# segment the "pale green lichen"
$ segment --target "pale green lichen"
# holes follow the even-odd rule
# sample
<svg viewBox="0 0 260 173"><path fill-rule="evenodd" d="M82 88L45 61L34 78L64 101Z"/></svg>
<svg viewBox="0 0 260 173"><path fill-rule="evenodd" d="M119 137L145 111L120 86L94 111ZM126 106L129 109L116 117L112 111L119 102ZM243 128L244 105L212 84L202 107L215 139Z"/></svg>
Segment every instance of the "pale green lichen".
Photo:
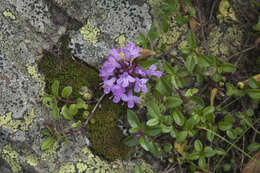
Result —
<svg viewBox="0 0 260 173"><path fill-rule="evenodd" d="M120 47L124 47L125 45L126 39L124 35L120 35L120 36L116 38L116 42L118 42L119 43Z"/></svg>
<svg viewBox="0 0 260 173"><path fill-rule="evenodd" d="M82 163L77 163L76 166L78 170L78 173L84 173L82 172L86 171L87 167L88 168L86 164Z"/></svg>
<svg viewBox="0 0 260 173"><path fill-rule="evenodd" d="M221 29L221 28L216 26L216 27L213 28L209 35L209 48L212 54L216 56L228 56L236 52L240 49L243 37L243 33L242 32L237 26L233 26L223 30L222 32Z"/></svg>
<svg viewBox="0 0 260 173"><path fill-rule="evenodd" d="M38 165L38 159L36 155L32 154L31 154L27 156L26 157L25 159L26 161L29 165L34 167Z"/></svg>
<svg viewBox="0 0 260 173"><path fill-rule="evenodd" d="M181 36L186 34L187 30L187 26L181 26L181 25L179 26L176 21L175 19L176 18L172 16L171 19L171 21L169 25L169 30L165 33L162 34L159 43L160 47L162 44L171 45L171 46L176 43L177 43L177 42L180 38Z"/></svg>
<svg viewBox="0 0 260 173"><path fill-rule="evenodd" d="M36 116L34 113L34 109L32 109L28 114L24 116L24 120L12 120L12 114L11 112L7 113L4 115L0 115L0 127L4 127L4 128L12 130L14 132L15 132L20 129L20 130L25 131L27 131L30 125Z"/></svg>
<svg viewBox="0 0 260 173"><path fill-rule="evenodd" d="M87 40L91 42L93 44L97 43L98 41L97 36L99 35L100 31L97 27L93 27L91 23L90 22L89 20L86 25L80 29L80 32L83 36L83 40Z"/></svg>
<svg viewBox="0 0 260 173"><path fill-rule="evenodd" d="M40 91L40 95L38 97L45 95L45 90L44 92L45 84L44 77L37 71L35 66L27 66L27 70L28 72L32 77L34 79L39 83L40 83L42 87Z"/></svg>
<svg viewBox="0 0 260 173"><path fill-rule="evenodd" d="M23 41L26 43L27 44L31 42L32 41L27 39Z"/></svg>
<svg viewBox="0 0 260 173"><path fill-rule="evenodd" d="M5 17L9 17L10 19L15 20L17 18L12 14L14 13L10 12L10 10L7 10L3 12L3 14Z"/></svg>
<svg viewBox="0 0 260 173"><path fill-rule="evenodd" d="M70 164L66 164L61 167L58 173L75 173L76 171L75 167L73 163L68 163Z"/></svg>
<svg viewBox="0 0 260 173"><path fill-rule="evenodd" d="M22 168L18 160L18 158L19 154L14 150L12 149L10 145L7 145L3 147L2 153L1 157L9 164L13 172L14 173L18 173L22 171Z"/></svg>

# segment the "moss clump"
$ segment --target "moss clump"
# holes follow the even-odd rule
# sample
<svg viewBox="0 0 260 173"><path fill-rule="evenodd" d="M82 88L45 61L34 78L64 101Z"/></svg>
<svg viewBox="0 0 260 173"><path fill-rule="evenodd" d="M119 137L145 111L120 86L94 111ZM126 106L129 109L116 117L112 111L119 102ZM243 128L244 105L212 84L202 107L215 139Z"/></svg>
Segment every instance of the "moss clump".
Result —
<svg viewBox="0 0 260 173"><path fill-rule="evenodd" d="M44 57L40 60L39 65L39 69L45 76L47 84L46 85L46 89L49 90L51 85L54 80L60 80L60 89L66 86L70 86L73 88L73 92L71 98L76 99L74 98L80 97L79 91L81 87L86 86L93 91L94 95L94 100L99 98L103 94L103 90L98 86L102 81L98 74L98 72L84 63L78 60L75 60L71 55L68 49L69 38L65 36L62 37L57 45L57 49L53 52L46 52ZM129 148L124 145L121 141L123 137L122 133L116 126L116 122L120 115L125 114L125 108L117 104L112 103L106 96L102 101L99 108L95 112L94 119L95 123L91 124L91 123L87 126L88 136L91 142L91 146L96 153L103 156L109 160L114 160L120 158L124 158L127 153ZM89 107L91 108L96 104L94 103Z"/></svg>

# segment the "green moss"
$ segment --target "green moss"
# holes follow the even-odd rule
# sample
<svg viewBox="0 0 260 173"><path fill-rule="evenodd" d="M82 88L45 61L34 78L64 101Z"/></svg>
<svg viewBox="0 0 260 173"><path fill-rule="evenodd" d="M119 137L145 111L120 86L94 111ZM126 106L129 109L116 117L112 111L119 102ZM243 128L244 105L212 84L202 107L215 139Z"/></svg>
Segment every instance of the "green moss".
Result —
<svg viewBox="0 0 260 173"><path fill-rule="evenodd" d="M60 80L60 89L66 86L72 86L73 90L71 97L73 99L80 97L79 91L81 87L86 86L93 91L94 95L94 100L98 99L103 93L103 89L100 89L100 84L102 81L98 74L96 70L88 66L84 63L80 61L74 59L67 48L69 39L64 36L58 44L60 48L58 51L58 56L50 52L46 52L44 56L39 63L39 69L45 76L47 82L46 89L49 90L52 82L55 80ZM125 113L125 108L124 108L118 104L114 104L107 96L101 102L101 107L96 110L94 115L95 123L87 125L88 137L90 138L92 149L98 154L103 156L109 160L113 160L125 157L128 151L128 147L125 146L121 141L123 137L122 133L116 126L116 122L119 116ZM90 105L90 108L93 108L94 104ZM80 115L76 118L80 119Z"/></svg>

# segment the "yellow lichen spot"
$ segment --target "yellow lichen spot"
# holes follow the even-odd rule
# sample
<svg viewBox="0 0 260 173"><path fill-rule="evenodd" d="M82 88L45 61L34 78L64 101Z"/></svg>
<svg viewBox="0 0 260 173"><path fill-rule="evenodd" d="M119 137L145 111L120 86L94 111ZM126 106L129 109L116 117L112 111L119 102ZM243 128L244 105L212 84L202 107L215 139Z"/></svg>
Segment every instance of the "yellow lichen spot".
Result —
<svg viewBox="0 0 260 173"><path fill-rule="evenodd" d="M93 27L91 23L90 22L89 20L88 22L85 26L80 29L80 32L83 36L83 40L87 40L91 42L93 44L97 43L98 42L97 37L99 35L100 31L97 27Z"/></svg>
<svg viewBox="0 0 260 173"><path fill-rule="evenodd" d="M18 159L19 155L16 151L12 149L10 145L7 145L3 147L3 149L1 157L9 164L11 168L14 173L17 173L22 171L22 168L19 163Z"/></svg>
<svg viewBox="0 0 260 173"><path fill-rule="evenodd" d="M86 171L87 167L88 168L86 164L82 163L78 163L76 164L78 171L78 173L82 173L82 172Z"/></svg>
<svg viewBox="0 0 260 173"><path fill-rule="evenodd" d="M59 145L58 141L56 141L52 146L45 151L44 152L41 156L41 160L53 160L57 157L56 154L56 150L58 149Z"/></svg>
<svg viewBox="0 0 260 173"><path fill-rule="evenodd" d="M58 173L76 173L76 171L75 167L73 163L70 163L63 165L60 169Z"/></svg>
<svg viewBox="0 0 260 173"><path fill-rule="evenodd" d="M10 19L15 20L17 18L8 10L7 10L3 12L3 14L5 17L9 17Z"/></svg>
<svg viewBox="0 0 260 173"><path fill-rule="evenodd" d="M232 26L222 31L221 28L217 27L214 27L210 33L209 36L209 48L211 52L213 55L221 57L222 56L228 56L238 51L240 48L243 36L243 34L241 30L236 26Z"/></svg>
<svg viewBox="0 0 260 173"><path fill-rule="evenodd" d="M117 39L116 37L116 42L118 42L121 48L124 47L126 40L125 36L124 35L120 35Z"/></svg>
<svg viewBox="0 0 260 173"><path fill-rule="evenodd" d="M27 44L31 42L31 41L27 39L23 41L26 43Z"/></svg>
<svg viewBox="0 0 260 173"><path fill-rule="evenodd" d="M179 51L180 50L187 47L188 43L187 40L182 41L178 46Z"/></svg>
<svg viewBox="0 0 260 173"><path fill-rule="evenodd" d="M175 44L179 40L182 35L186 35L187 29L187 27L183 25L184 26L178 26L177 21L176 23L175 17L171 17L169 28L169 29L165 34L164 32L161 36L161 38L159 42L159 46L163 45L161 44L171 45Z"/></svg>
<svg viewBox="0 0 260 173"><path fill-rule="evenodd" d="M0 115L0 127L2 127L12 130L14 132L15 132L20 129L21 130L25 131L28 130L29 125L30 125L35 117L36 117L34 113L34 111L32 108L31 112L26 115L25 114L24 120L12 120L12 113L10 112L4 115Z"/></svg>
<svg viewBox="0 0 260 173"><path fill-rule="evenodd" d="M31 154L29 155L25 158L25 159L28 164L34 167L38 165L38 159L36 155Z"/></svg>
<svg viewBox="0 0 260 173"><path fill-rule="evenodd" d="M34 79L39 83L43 86L42 87L40 93L41 96L45 95L45 90L44 92L45 84L44 77L39 73L37 72L36 67L32 66L28 66L27 69L28 72L32 77Z"/></svg>

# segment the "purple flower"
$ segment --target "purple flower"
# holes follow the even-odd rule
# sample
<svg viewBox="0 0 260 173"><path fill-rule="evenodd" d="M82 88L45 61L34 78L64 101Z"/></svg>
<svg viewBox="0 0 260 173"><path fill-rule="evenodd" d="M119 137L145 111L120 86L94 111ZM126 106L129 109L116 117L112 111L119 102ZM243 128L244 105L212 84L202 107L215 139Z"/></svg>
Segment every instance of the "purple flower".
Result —
<svg viewBox="0 0 260 173"><path fill-rule="evenodd" d="M123 93L121 97L123 101L128 102L128 108L133 108L135 103L139 103L140 100L139 97L135 96L132 94L132 90L130 89L128 93L128 95L124 94Z"/></svg>
<svg viewBox="0 0 260 173"><path fill-rule="evenodd" d="M143 67L139 66L135 69L135 73L141 75L143 78L146 74L144 71Z"/></svg>
<svg viewBox="0 0 260 173"><path fill-rule="evenodd" d="M135 82L135 79L126 72L125 72L121 75L120 76L120 77L117 81L117 83L121 85L123 87L128 87L129 85L129 83L131 83Z"/></svg>
<svg viewBox="0 0 260 173"><path fill-rule="evenodd" d="M112 49L110 52L110 56L111 56L117 60L120 60L121 59L120 56L121 49Z"/></svg>
<svg viewBox="0 0 260 173"><path fill-rule="evenodd" d="M153 76L159 77L159 79L162 75L162 72L158 71L155 70L157 69L156 64L155 66L154 64L150 66L149 69L145 71L146 75L150 77Z"/></svg>
<svg viewBox="0 0 260 173"><path fill-rule="evenodd" d="M124 52L126 60L129 61L132 59L134 59L138 57L139 55L140 57L140 53L139 53L141 49L140 47L134 46L136 45L132 42L130 42L127 47L123 48L122 51Z"/></svg>
<svg viewBox="0 0 260 173"><path fill-rule="evenodd" d="M119 86L121 85L114 85L111 90L112 90L112 92L114 96L113 101L114 103L118 103L120 100L123 93L124 95L125 89L126 88Z"/></svg>
<svg viewBox="0 0 260 173"><path fill-rule="evenodd" d="M156 70L157 67L155 65L151 65L149 69L145 70L135 62L133 64L133 60L140 56L140 52L141 48L137 46L131 41L126 47L111 50L109 55L108 60L105 61L101 71L99 75L102 77L103 81L104 93L108 94L112 92L113 96L110 98L113 98L113 102L117 104L121 100L128 103L128 108L134 108L135 103L139 103L139 97L135 94L141 92L149 92L146 85L149 80L149 78L153 76L160 77L162 76L162 72Z"/></svg>
<svg viewBox="0 0 260 173"><path fill-rule="evenodd" d="M134 91L137 93L141 91L142 89L143 92L147 92L148 90L146 86L146 84L148 80L148 79L143 78L145 79L143 79L135 78L135 82L136 80L135 84Z"/></svg>
<svg viewBox="0 0 260 173"><path fill-rule="evenodd" d="M107 94L109 93L114 85L114 83L116 80L116 78L114 77L109 80L105 80L104 82L104 86L105 88L104 89L104 93Z"/></svg>

